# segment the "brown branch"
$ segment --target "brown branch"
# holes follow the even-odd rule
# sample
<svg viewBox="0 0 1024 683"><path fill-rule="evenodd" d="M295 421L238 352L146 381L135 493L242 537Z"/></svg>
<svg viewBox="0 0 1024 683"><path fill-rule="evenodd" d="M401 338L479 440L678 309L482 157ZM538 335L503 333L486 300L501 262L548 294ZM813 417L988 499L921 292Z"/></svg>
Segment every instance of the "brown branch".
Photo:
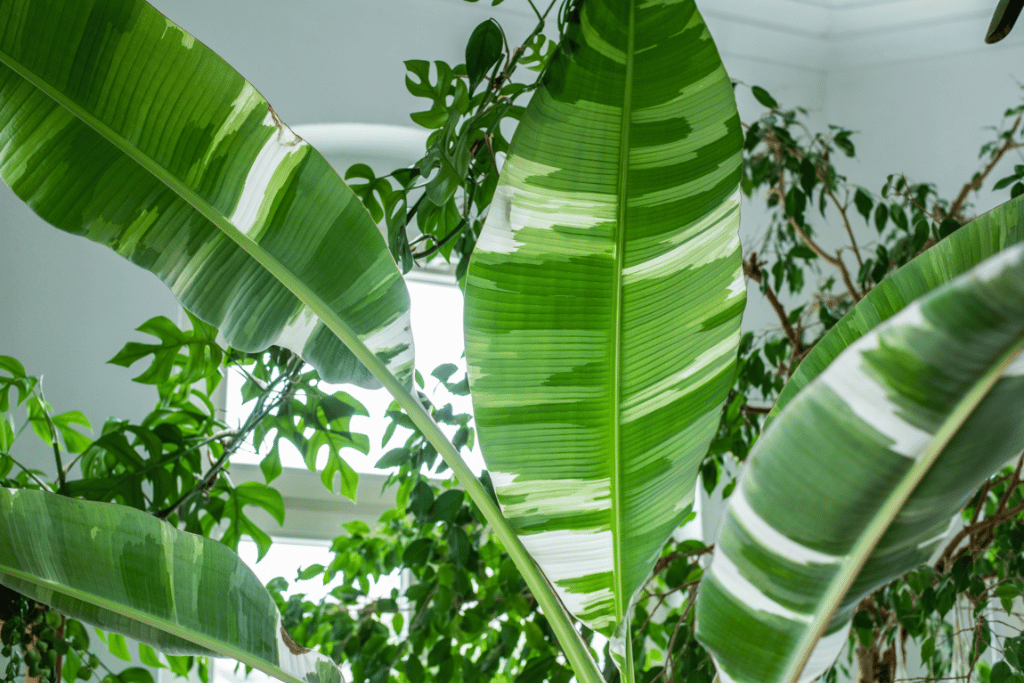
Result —
<svg viewBox="0 0 1024 683"><path fill-rule="evenodd" d="M972 180L965 184L951 206L947 216L956 219L961 219L959 215L963 205L971 191L979 190L985 179L1008 151L1019 148L1024 145L1012 142L1012 137L1017 131L1024 115L1019 115L1006 135L1006 140L993 157L991 161L980 174L976 175Z"/></svg>
<svg viewBox="0 0 1024 683"><path fill-rule="evenodd" d="M802 341L790 322L788 315L778 298L768 283L763 282L763 274L757 261L756 252L751 254L749 262L743 262L743 271L746 276L753 280L759 285L761 285L765 295L774 310L793 349L803 351Z"/></svg>
<svg viewBox="0 0 1024 683"><path fill-rule="evenodd" d="M817 245L795 220L794 218L787 215L787 218L790 224L808 247L817 255L840 271L844 283L854 302L859 302L862 296L857 290L853 283L848 270L838 254L834 257L829 255L823 251L821 247Z"/></svg>
<svg viewBox="0 0 1024 683"><path fill-rule="evenodd" d="M848 218L846 205L840 203L828 183L822 178L827 194L837 208L840 214L849 237L851 246L857 261L859 267L863 267L863 261Z"/></svg>
<svg viewBox="0 0 1024 683"><path fill-rule="evenodd" d="M940 573L944 573L950 570L955 561L968 552L973 555L982 551L992 540L992 530L1000 524L1014 518L1024 510L1024 502L1010 509L1005 508L1011 494L1022 482L1020 475L1024 462L1023 456L1008 481L1006 493L1002 496L998 506L992 515L978 522L972 523L959 531L947 545L934 567ZM963 550L957 551L959 545L965 538L970 538L971 542ZM986 534L985 542L982 543L981 534ZM979 508L984 502L979 501Z"/></svg>
<svg viewBox="0 0 1024 683"><path fill-rule="evenodd" d="M756 406L744 405L740 408L742 412L750 414L769 414L773 408L769 407L764 407Z"/></svg>
<svg viewBox="0 0 1024 683"><path fill-rule="evenodd" d="M794 219L786 213L785 208L786 191L785 186L785 168L781 166L783 155L782 144L772 132L764 137L765 144L775 153L776 163L780 165L777 190L780 203L787 220L804 242L812 251L831 265L839 269L845 285L854 302L857 303L862 297L853 284L851 277L845 265L837 253L836 257L829 256L818 246ZM802 159L802 154L797 156Z"/></svg>

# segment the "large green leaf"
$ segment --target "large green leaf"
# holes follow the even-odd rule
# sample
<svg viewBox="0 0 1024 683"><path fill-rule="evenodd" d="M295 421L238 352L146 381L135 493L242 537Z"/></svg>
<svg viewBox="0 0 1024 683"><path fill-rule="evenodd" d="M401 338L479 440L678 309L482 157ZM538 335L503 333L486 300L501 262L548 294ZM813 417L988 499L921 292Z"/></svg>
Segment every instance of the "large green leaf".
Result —
<svg viewBox="0 0 1024 683"><path fill-rule="evenodd" d="M374 380L335 334L352 346L364 344L406 382L411 377L412 357L407 290L381 236L362 204L319 154L280 122L264 98L222 59L142 0L5 0L0 3L0 177L44 219L63 230L104 244L160 277L190 311L219 328L228 343L241 350L256 351L275 343L292 349L316 367L325 379L371 385Z"/></svg>
<svg viewBox="0 0 1024 683"><path fill-rule="evenodd" d="M0 583L72 617L136 639L169 654L215 655L234 658L288 683L341 683L341 673L330 659L285 641L278 609L263 585L230 549L212 540L180 531L154 517L127 506L81 501L41 491L0 489Z"/></svg>
<svg viewBox="0 0 1024 683"><path fill-rule="evenodd" d="M698 638L714 655L722 681L769 683L813 679L833 662L846 642L850 620L858 602L875 588L929 560L965 500L989 475L1024 448L1024 245L1013 245L914 303L851 345L798 394L754 446L727 509L710 568L701 584L696 613Z"/></svg>
<svg viewBox="0 0 1024 683"><path fill-rule="evenodd" d="M820 340L803 360L785 386L765 422L766 429L795 395L823 371L843 350L866 333L904 308L911 302L954 278L1007 247L1024 241L1024 197L1018 197L980 216L938 243L881 281Z"/></svg>
<svg viewBox="0 0 1024 683"><path fill-rule="evenodd" d="M484 229L473 255L466 288L466 346L475 412L483 453L505 513L570 610L598 632L622 636L630 607L667 539L689 510L698 468L719 421L721 406L732 380L744 296L738 228L741 131L730 82L706 27L692 0L646 3L627 0L596 0L570 4L567 33L515 134Z"/></svg>

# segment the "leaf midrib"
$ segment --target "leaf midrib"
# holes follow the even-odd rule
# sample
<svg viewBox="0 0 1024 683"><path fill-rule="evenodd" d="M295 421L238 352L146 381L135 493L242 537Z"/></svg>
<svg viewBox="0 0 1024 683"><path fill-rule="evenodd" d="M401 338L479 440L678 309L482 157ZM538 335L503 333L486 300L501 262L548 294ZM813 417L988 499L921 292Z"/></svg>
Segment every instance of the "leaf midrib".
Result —
<svg viewBox="0 0 1024 683"><path fill-rule="evenodd" d="M72 114L182 198L275 277L305 305L309 307L317 316L360 360L369 365L354 345L366 350L367 354L376 358L364 345L348 324L330 309L326 302L294 275L276 258L240 230L200 195L163 167L157 163L101 120L87 111L80 105L34 73L5 51L0 50L0 62Z"/></svg>
<svg viewBox="0 0 1024 683"><path fill-rule="evenodd" d="M632 109L633 67L633 58L635 34L635 2L630 0L629 8L623 102L619 146L618 202L615 241L616 266L614 272L616 334L614 342L613 400L614 406L613 433L614 454L612 471L613 527L612 532L613 546L616 618L620 621L627 620L630 596L626 594L623 554L624 525L623 512L623 470L624 466L621 439L623 317L623 280L625 232L627 209L627 197L630 125ZM627 622L625 635L627 665L631 663L631 650Z"/></svg>
<svg viewBox="0 0 1024 683"><path fill-rule="evenodd" d="M101 596L49 580L45 580L6 564L0 566L0 575L6 575L39 588L101 608L185 641L190 642L254 667L280 680L290 680L296 683L304 682L289 672L228 642L207 636L201 636L199 641L193 639L198 633L146 612L131 608L121 603L115 603Z"/></svg>

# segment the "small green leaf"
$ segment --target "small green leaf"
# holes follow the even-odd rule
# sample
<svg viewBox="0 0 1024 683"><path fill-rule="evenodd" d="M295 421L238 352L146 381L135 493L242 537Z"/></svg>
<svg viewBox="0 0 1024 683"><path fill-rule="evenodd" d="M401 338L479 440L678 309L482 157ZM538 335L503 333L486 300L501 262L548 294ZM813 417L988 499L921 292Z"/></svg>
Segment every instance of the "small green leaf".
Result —
<svg viewBox="0 0 1024 683"><path fill-rule="evenodd" d="M999 661L992 666L990 677L990 683L1005 683L1009 679L1012 674L1010 667L1005 661Z"/></svg>
<svg viewBox="0 0 1024 683"><path fill-rule="evenodd" d="M448 490L439 495L431 507L429 515L429 521L440 521L449 523L453 522L455 517L462 505L464 500L464 492L461 490Z"/></svg>
<svg viewBox="0 0 1024 683"><path fill-rule="evenodd" d="M365 536L371 533L371 529L366 523L361 520L353 520L344 524L343 527L351 536Z"/></svg>
<svg viewBox="0 0 1024 683"><path fill-rule="evenodd" d="M469 78L471 92L483 80L489 69L499 61L502 55L504 42L502 30L494 19L489 19L476 26L467 44L465 53L467 74Z"/></svg>
<svg viewBox="0 0 1024 683"><path fill-rule="evenodd" d="M407 546L402 556L403 563L410 568L424 565L428 562L433 544L432 539L422 538L414 541Z"/></svg>
<svg viewBox="0 0 1024 683"><path fill-rule="evenodd" d="M858 188L854 196L854 202L859 213L864 217L865 221L870 221L871 210L872 210L874 203L870 195L862 188L858 187Z"/></svg>
<svg viewBox="0 0 1024 683"><path fill-rule="evenodd" d="M165 668L165 666L160 660L155 650L150 646L144 643L139 643L139 647L140 661L147 666L154 668Z"/></svg>
<svg viewBox="0 0 1024 683"><path fill-rule="evenodd" d="M132 658L130 653L124 636L117 633L109 633L107 636L107 643L110 653L119 658L125 661L130 662Z"/></svg>
<svg viewBox="0 0 1024 683"><path fill-rule="evenodd" d="M951 218L946 218L941 223L938 229L939 238L942 239L950 235L961 227L959 222Z"/></svg>
<svg viewBox="0 0 1024 683"><path fill-rule="evenodd" d="M410 683L424 683L426 676L424 668L416 655L411 654L407 660L405 670Z"/></svg>
<svg viewBox="0 0 1024 683"><path fill-rule="evenodd" d="M325 567L319 564L314 564L299 571L297 575L298 580L308 580L323 574Z"/></svg>
<svg viewBox="0 0 1024 683"><path fill-rule="evenodd" d="M764 106L773 109L778 107L777 101L764 89L758 86L751 86L752 93L757 101Z"/></svg>
<svg viewBox="0 0 1024 683"><path fill-rule="evenodd" d="M878 232L881 233L884 229L889 217L889 211L887 205L879 203L875 211L875 224Z"/></svg>

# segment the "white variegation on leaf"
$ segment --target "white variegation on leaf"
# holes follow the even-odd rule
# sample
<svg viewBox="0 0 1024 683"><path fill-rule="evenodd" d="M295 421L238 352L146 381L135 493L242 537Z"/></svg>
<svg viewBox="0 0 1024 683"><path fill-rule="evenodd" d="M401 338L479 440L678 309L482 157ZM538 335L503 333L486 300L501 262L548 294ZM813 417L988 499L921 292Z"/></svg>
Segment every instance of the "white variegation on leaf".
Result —
<svg viewBox="0 0 1024 683"><path fill-rule="evenodd" d="M228 547L209 539L180 531L150 515L127 506L77 500L41 491L0 489L0 583L58 611L104 629L127 635L168 654L209 655L233 658L288 683L342 683L338 667L324 655L295 646L282 629L280 614L271 596L248 567Z"/></svg>
<svg viewBox="0 0 1024 683"><path fill-rule="evenodd" d="M287 347L312 364L326 380L378 386L365 364L379 361L409 386L414 366L408 295L399 271L368 212L321 155L282 123L264 98L225 61L142 0L10 0L0 10L0 176L40 216L61 229L105 245L161 278L189 310L220 329L223 340L242 351L259 351L273 344Z"/></svg>
<svg viewBox="0 0 1024 683"><path fill-rule="evenodd" d="M929 560L965 500L991 474L1024 449L1024 245L1016 243L925 295L854 341L792 399L752 449L723 521L711 566L702 581L697 602L697 637L713 654L721 680L742 683L790 683L813 680L827 669L845 647L853 613L861 599L879 586ZM1002 208L1006 216L1020 211L1018 203Z"/></svg>
<svg viewBox="0 0 1024 683"><path fill-rule="evenodd" d="M489 214L469 267L466 294L466 350L476 418L483 454L506 516L552 583L564 604L591 628L613 638L613 653L632 681L626 643L631 607L668 537L690 510L698 468L716 428L733 373L745 293L738 236L741 133L730 81L693 0L646 3L629 0L595 0L571 5L566 33L513 138Z"/></svg>

